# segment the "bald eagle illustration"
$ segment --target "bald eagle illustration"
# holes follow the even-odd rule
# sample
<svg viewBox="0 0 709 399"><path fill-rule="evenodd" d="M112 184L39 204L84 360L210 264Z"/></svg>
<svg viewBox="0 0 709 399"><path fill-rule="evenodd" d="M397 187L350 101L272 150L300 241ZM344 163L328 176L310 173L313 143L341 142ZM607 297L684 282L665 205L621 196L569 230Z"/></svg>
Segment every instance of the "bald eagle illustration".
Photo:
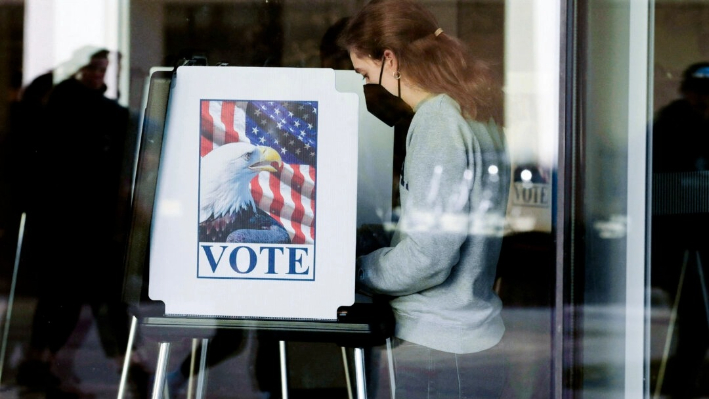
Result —
<svg viewBox="0 0 709 399"><path fill-rule="evenodd" d="M200 242L290 243L289 235L283 226L267 213L257 207L250 190L250 182L260 171L276 172L283 162L275 150L269 147L257 146L243 142L236 142L219 146L201 159L199 237Z"/></svg>

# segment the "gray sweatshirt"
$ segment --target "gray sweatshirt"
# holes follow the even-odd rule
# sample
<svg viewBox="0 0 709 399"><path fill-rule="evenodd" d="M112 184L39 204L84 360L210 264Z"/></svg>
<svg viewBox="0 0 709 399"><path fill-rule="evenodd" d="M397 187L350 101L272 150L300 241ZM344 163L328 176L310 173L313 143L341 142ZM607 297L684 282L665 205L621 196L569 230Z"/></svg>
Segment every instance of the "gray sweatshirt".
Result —
<svg viewBox="0 0 709 399"><path fill-rule="evenodd" d="M390 302L396 317L395 335L399 338L434 349L454 353L471 353L487 349L499 343L505 329L500 313L502 302L492 290L499 256L510 180L510 173L503 135L493 122L485 124L463 118L458 103L443 93L423 101L418 105L406 138L406 155L400 183L401 216L390 246L358 258L357 284L361 291L396 297Z"/></svg>

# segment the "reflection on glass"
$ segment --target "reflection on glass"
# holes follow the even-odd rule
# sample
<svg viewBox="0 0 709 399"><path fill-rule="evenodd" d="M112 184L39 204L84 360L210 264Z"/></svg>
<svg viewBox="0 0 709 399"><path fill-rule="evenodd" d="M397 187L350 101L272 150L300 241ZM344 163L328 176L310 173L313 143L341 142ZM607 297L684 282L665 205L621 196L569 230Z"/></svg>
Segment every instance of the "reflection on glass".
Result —
<svg viewBox="0 0 709 399"><path fill-rule="evenodd" d="M107 96L128 103L126 154L135 154L145 81L152 66L172 66L181 56L204 55L211 66L222 62L232 66L352 68L347 54L327 46L325 39L330 28L340 29L343 21L361 7L366 1L240 1L236 2L144 0L98 2L84 1L37 8L38 1L0 1L0 77L11 83L0 88L1 97L15 100L0 107L0 137L2 144L0 235L3 271L13 262L18 214L39 199L49 203L70 202L69 182L77 183L85 192L100 188L103 181L99 176L83 181L75 174L54 180L55 190L34 195L35 176L42 171L60 172L58 165L37 168L35 135L26 132L40 130L56 139L56 162L89 163L70 146L77 132L54 125L46 129L42 115L55 76L43 74L70 56L79 45L68 39L73 29L88 35L106 34L100 43L112 50L105 79L110 89ZM456 196L448 198L451 212L422 214L419 221L443 230L504 237L493 288L503 303L502 314L509 342L510 375L504 390L511 397L550 397L552 374L552 321L555 255L552 228L554 161L557 145L558 21L548 19L561 13L546 2L498 1L426 2L445 33L460 38L477 57L490 65L495 81L505 87L504 133L510 152L511 173L506 218L484 216L498 203L491 191L481 193L479 212L461 229L462 193L478 178L500 186L508 181L505 162L492 162L481 170L464 169L456 179ZM2 382L20 397L33 394L54 394L112 396L116 394L122 349L104 353L101 345L124 347L124 325L106 328L93 319L90 306L80 305L76 324L67 318L63 336L50 332L51 340L67 342L52 354L41 350L41 364L33 381L22 381L20 366L34 356L29 332L42 324L32 319L35 313L42 315L40 280L50 285L57 297L83 296L81 291L50 283L71 277L66 271L78 264L59 257L63 244L78 246L86 242L69 235L68 230L90 227L87 239L100 240L98 219L113 219L122 230L106 240L114 251L122 251L127 225L126 213L76 218L70 209L107 206L110 201L126 201L135 159L125 156L120 167L120 193L110 199L71 203L62 209L46 208L44 222L62 218L57 227L44 230L40 240L50 240L55 250L43 252L30 244L20 265L17 303L13 316ZM256 398L267 392L277 395L280 387L277 355L272 342L250 334L215 335L207 360L210 373L208 394L234 393ZM329 398L346 397L346 382L338 348L306 343L289 343L292 390ZM157 356L156 343L139 335L130 365L130 397L147 397ZM168 387L180 396L187 392L192 341L175 342ZM386 347L371 351L370 397L388 398L389 380ZM394 207L403 205L397 200L408 125L395 127L395 160L392 172ZM91 283L80 286L103 296L98 280L111 279L111 287L121 281L108 275L105 262L93 262ZM106 131L114 125L103 119L93 138L110 141ZM65 115L70 123L91 118L76 108ZM44 16L58 19L26 29L25 22ZM44 257L42 269L30 267L30 255ZM21 98L29 106L21 118L14 111ZM36 41L46 30L55 32L53 41ZM122 67L115 71L109 69L118 65L118 44L122 49ZM118 89L111 81L122 78L129 82ZM85 68L85 79L102 68ZM2 277L0 286L8 288L10 279ZM96 311L101 318L116 309ZM130 9L121 11L117 5L130 3ZM80 9L84 24L75 23ZM51 54L62 58L45 63ZM97 252L103 244L97 244L90 249ZM118 318L128 315L123 308Z"/></svg>
<svg viewBox="0 0 709 399"><path fill-rule="evenodd" d="M706 377L707 353L709 346L709 259L707 252L709 237L706 226L709 221L709 50L706 46L706 17L709 13L709 4L698 2L690 4L657 3L655 14L655 34L654 83L655 115L652 132L652 196L650 365L651 389L654 398L694 398L706 395L709 388Z"/></svg>

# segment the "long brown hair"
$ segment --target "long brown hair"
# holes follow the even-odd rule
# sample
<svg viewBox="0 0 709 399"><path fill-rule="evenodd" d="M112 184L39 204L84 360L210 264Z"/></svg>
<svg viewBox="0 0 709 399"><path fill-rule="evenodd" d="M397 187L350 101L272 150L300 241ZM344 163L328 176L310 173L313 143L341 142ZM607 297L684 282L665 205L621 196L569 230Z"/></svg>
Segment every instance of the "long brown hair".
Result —
<svg viewBox="0 0 709 399"><path fill-rule="evenodd" d="M401 75L422 89L435 94L446 93L458 102L464 115L473 119L487 122L491 117L501 124L500 109L501 93L491 76L490 70L486 64L474 58L463 43L458 39L445 33L437 33L439 26L434 15L420 5L410 0L374 0L369 3L353 17L340 37L340 45L360 56L369 56L375 59L382 59L385 50L389 49L397 56Z"/></svg>

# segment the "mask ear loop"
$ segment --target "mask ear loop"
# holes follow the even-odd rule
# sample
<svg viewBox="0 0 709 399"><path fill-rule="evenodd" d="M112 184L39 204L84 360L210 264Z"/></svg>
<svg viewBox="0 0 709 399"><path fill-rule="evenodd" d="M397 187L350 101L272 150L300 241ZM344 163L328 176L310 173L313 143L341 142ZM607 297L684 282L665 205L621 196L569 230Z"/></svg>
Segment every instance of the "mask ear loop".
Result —
<svg viewBox="0 0 709 399"><path fill-rule="evenodd" d="M401 98L401 83L400 76L401 76L399 71L397 71L395 75L396 81L397 79L398 91L398 97ZM382 66L380 70L379 83L379 85L382 85L382 81L384 65L385 65L386 57L384 56L382 60Z"/></svg>
<svg viewBox="0 0 709 399"><path fill-rule="evenodd" d="M401 98L401 85L400 74L397 70L397 75L398 93L398 97Z"/></svg>
<svg viewBox="0 0 709 399"><path fill-rule="evenodd" d="M383 85L382 84L383 71L386 59L387 58L383 57L382 62L382 66L380 70L379 83L379 85Z"/></svg>

